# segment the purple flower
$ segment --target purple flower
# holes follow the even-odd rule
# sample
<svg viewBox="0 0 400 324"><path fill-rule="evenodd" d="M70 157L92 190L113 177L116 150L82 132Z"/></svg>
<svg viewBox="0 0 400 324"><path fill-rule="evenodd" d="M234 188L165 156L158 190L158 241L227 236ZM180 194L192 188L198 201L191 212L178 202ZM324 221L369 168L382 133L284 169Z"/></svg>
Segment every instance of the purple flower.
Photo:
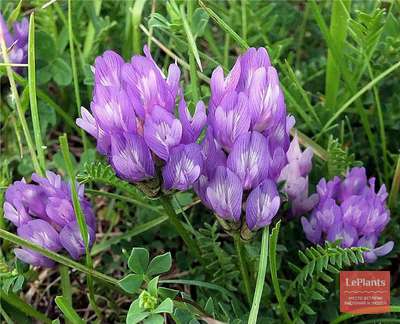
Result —
<svg viewBox="0 0 400 324"><path fill-rule="evenodd" d="M179 144L182 137L182 126L179 120L175 118L172 114L158 107L157 106L146 120L144 127L144 138L147 145L157 156L165 161L168 160L170 149Z"/></svg>
<svg viewBox="0 0 400 324"><path fill-rule="evenodd" d="M393 249L393 242L388 242L381 247L375 248L379 237L390 219L390 213L386 205L387 193L384 184L377 193L375 190L375 179L371 178L368 182L364 168L352 168L343 180L337 177L327 182L325 179L321 179L317 187L319 201L313 211L309 222L306 218L302 218L302 223L307 239L314 243L321 243L323 240L334 241L340 240L340 246L345 247L359 246L371 249L363 254L367 262L374 262L378 256L382 256L387 254Z"/></svg>
<svg viewBox="0 0 400 324"><path fill-rule="evenodd" d="M227 159L227 166L239 177L245 190L253 188L263 181L268 175L268 166L270 162L270 156L269 156L267 139L263 135L255 131L253 132L248 132L239 137L235 143Z"/></svg>
<svg viewBox="0 0 400 324"><path fill-rule="evenodd" d="M195 112L192 117L182 96L179 106L179 118L181 122L182 126L182 144L188 144L196 142L205 124L207 119L205 110L206 110L204 103L201 101L198 102L196 106Z"/></svg>
<svg viewBox="0 0 400 324"><path fill-rule="evenodd" d="M370 250L364 253L364 258L366 262L372 263L376 261L379 256L384 256L391 252L394 246L394 242L393 241L389 241L379 247L375 247L377 243L378 238L374 235L370 235L368 236L364 236L359 239L357 243L357 246L369 248Z"/></svg>
<svg viewBox="0 0 400 324"><path fill-rule="evenodd" d="M271 223L273 217L277 214L281 201L277 192L277 182L283 180L288 181L287 187L291 187L294 194L290 197L293 204L292 208L295 213L302 213L312 208L316 202L316 195L308 197L308 174L311 168L312 151L301 152L296 136L292 148L289 152L290 130L294 125L294 118L287 115L283 93L279 83L278 73L271 65L267 51L263 48L251 48L238 58L228 76L224 77L223 69L219 67L213 71L210 84L211 94L208 110L208 129L202 145L204 164L203 171L193 188L207 207L211 208L219 217L247 224L249 230L256 230ZM228 205L240 193L240 198L247 197L247 202L237 201L233 207ZM232 184L240 180L240 185L234 192ZM243 220L241 210L246 210ZM289 173L294 168L295 174Z"/></svg>
<svg viewBox="0 0 400 324"><path fill-rule="evenodd" d="M20 22L15 22L13 25L13 34L11 34L8 28L3 16L0 11L0 25L4 38L7 48L9 49L8 56L11 63L20 64L27 64L28 50L28 40L29 24L27 18L23 18ZM14 68L14 70L20 73L22 69L20 68ZM4 59L0 56L0 62Z"/></svg>
<svg viewBox="0 0 400 324"><path fill-rule="evenodd" d="M61 244L68 252L74 259L78 259L85 254L85 247L83 239L77 222L72 222L63 227L59 234L59 239ZM94 229L88 226L89 242L90 247L94 243L95 235Z"/></svg>
<svg viewBox="0 0 400 324"><path fill-rule="evenodd" d="M200 145L193 143L186 145L182 144L172 149L170 157L166 165L163 169L163 176L165 189L169 190L170 189L186 190L190 188L195 181L199 178L203 167L203 160Z"/></svg>
<svg viewBox="0 0 400 324"><path fill-rule="evenodd" d="M248 101L247 97L243 93L237 94L236 92L232 92L223 98L220 104L216 108L214 116L211 120L211 125L214 130L214 135L219 144L228 152L231 150L236 140L239 136L248 132L250 126L251 116L249 112Z"/></svg>
<svg viewBox="0 0 400 324"><path fill-rule="evenodd" d="M39 245L49 250L57 252L64 247L75 259L84 253L70 247L78 246L80 234L76 232L76 218L72 202L71 185L63 181L60 176L50 171L46 171L46 177L42 177L36 174L32 174L32 180L36 183L28 184L23 180L14 182L6 191L4 207L5 218L9 219L17 228L18 235ZM75 184L83 213L85 217L89 232L91 236L91 245L93 244L95 231L95 217L92 210L90 202L85 199L83 185ZM23 261L31 264L35 266L43 266L48 267L54 264L52 261L36 252L24 248L22 249L15 249L16 256Z"/></svg>
<svg viewBox="0 0 400 324"><path fill-rule="evenodd" d="M111 163L116 172L121 178L132 181L142 181L155 176L155 168L151 153L142 136L132 135L126 138L122 137L112 137L112 148Z"/></svg>
<svg viewBox="0 0 400 324"><path fill-rule="evenodd" d="M90 106L91 112L82 107L81 112L81 118L77 119L76 123L96 139L98 151L106 157L118 176L133 183L149 180L161 174L161 170L168 165L179 165L183 167L176 176L181 179L177 182L171 183L171 178L164 181L164 188L190 188L201 174L195 170L189 170L189 165L183 166L175 157L170 161L172 151L181 145L190 145L196 143L206 121L205 107L203 102L198 102L193 117L189 112L179 83L180 79L180 70L176 64L170 64L167 77L155 63L147 47L144 47L145 56L135 55L128 64L115 52L107 51L101 56L96 58L93 70L95 82L93 99ZM151 192L156 195L160 188L152 188ZM202 157L199 147L196 156ZM141 186L144 190L148 183ZM168 175L172 175L171 171L166 173Z"/></svg>
<svg viewBox="0 0 400 324"><path fill-rule="evenodd" d="M43 220L39 219L34 219L19 227L17 231L20 237L27 240L39 245L44 248L51 251L56 252L60 251L62 247L59 240L59 235L57 231L47 222ZM31 250L23 248L24 249L14 249L16 256L23 261L30 264L35 266L39 266L50 267L54 265L54 262L40 254Z"/></svg>
<svg viewBox="0 0 400 324"><path fill-rule="evenodd" d="M246 222L249 229L252 230L264 227L270 224L273 218L277 213L280 206L280 199L279 194L277 190L276 185L273 181L267 179L250 192L249 196L246 203Z"/></svg>
<svg viewBox="0 0 400 324"><path fill-rule="evenodd" d="M4 209L4 217L9 220L16 226L18 227L26 223L32 219L27 212L25 208L20 200L14 200L12 204L8 202L5 202L3 207Z"/></svg>
<svg viewBox="0 0 400 324"><path fill-rule="evenodd" d="M243 191L241 181L236 174L223 166L219 166L216 170L213 179L207 188L206 193L208 201L218 216L224 219L234 221L240 221L242 198Z"/></svg>

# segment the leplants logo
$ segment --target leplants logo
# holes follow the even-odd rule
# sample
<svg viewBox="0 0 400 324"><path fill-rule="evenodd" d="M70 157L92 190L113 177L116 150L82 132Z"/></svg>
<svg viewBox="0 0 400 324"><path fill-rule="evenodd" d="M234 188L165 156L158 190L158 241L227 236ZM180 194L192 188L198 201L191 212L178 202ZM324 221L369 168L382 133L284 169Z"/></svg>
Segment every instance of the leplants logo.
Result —
<svg viewBox="0 0 400 324"><path fill-rule="evenodd" d="M356 314L371 314L388 312L390 307L390 271L340 271L340 311L342 312Z"/></svg>

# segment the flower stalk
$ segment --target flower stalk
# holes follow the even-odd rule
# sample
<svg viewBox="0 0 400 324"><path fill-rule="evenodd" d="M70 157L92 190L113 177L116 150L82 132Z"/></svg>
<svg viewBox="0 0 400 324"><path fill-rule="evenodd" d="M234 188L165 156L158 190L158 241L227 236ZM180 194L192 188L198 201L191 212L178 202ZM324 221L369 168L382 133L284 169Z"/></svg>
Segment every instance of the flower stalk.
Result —
<svg viewBox="0 0 400 324"><path fill-rule="evenodd" d="M251 291L252 291L249 278L249 274L247 266L244 248L239 234L235 234L233 237L234 239L234 243L238 258L239 266L245 290L246 297L248 302L251 303Z"/></svg>
<svg viewBox="0 0 400 324"><path fill-rule="evenodd" d="M165 211L169 218L170 223L174 226L176 230L189 249L192 254L202 263L201 253L196 241L191 238L188 232L184 227L181 222L178 218L176 213L168 197L163 195L160 197L160 201Z"/></svg>

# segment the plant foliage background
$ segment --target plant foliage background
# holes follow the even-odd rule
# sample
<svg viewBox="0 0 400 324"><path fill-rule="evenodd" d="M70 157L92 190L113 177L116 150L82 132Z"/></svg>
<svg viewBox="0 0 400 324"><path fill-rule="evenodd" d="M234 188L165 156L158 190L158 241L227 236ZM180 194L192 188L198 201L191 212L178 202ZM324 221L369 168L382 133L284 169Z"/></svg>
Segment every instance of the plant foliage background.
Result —
<svg viewBox="0 0 400 324"><path fill-rule="evenodd" d="M95 244L91 253L95 270L111 279L107 282L95 274L92 290L97 310L89 302L86 272L72 264L70 274L73 305L61 297L65 283L60 278L59 269L34 269L16 261L10 241L3 238L0 252L0 313L4 320L17 323L48 322L56 318L89 322L118 323L145 320L149 323L172 322L192 324L213 319L231 323L246 323L251 304L246 298L232 239L222 229L211 212L201 205L193 192L176 194L173 199L174 208L200 246L204 264L195 260L169 223L159 202L145 198L135 187L119 179L96 152L94 144L74 125L80 105L88 107L92 96L93 82L91 68L95 58L109 48L117 51L127 60L147 44L159 65L165 67L176 60L184 74L185 96L191 110L198 99L209 100L209 80L212 70L220 64L228 72L238 55L248 47L266 47L279 74L288 111L295 116L301 144L314 148L314 166L309 180L312 193L319 178L343 175L350 166L362 165L390 191L389 205L392 217L382 239L396 241L393 252L371 265L362 264L362 248L343 249L331 244L312 247L305 238L299 219L281 222L271 234L270 251L276 258L276 269L283 302L292 321L310 323L379 320L396 321L396 313L358 317L352 320L340 316L338 309L338 272L343 269L383 269L391 271L392 305L400 307L400 202L398 194L400 182L400 50L400 1L205 1L128 1L33 1L1 1L0 9L9 22L35 13L36 94L47 167L65 175L67 170L58 140L59 135L67 132L74 171L79 181L85 184L95 209L98 224ZM1 129L0 202L2 207L4 191L13 181L30 176L34 169L4 65L1 65L0 125ZM258 316L258 323L281 322L284 315L273 290L271 278L267 273ZM13 73L30 132L34 135L29 102L30 86L27 76ZM259 232L245 247L251 279L255 284L262 236ZM136 309L139 301L158 304L153 312L143 317ZM0 228L13 232L12 227L0 211ZM196 71L197 78L191 77L190 71ZM148 295L138 292L140 285ZM133 264L133 260L143 260L141 264Z"/></svg>

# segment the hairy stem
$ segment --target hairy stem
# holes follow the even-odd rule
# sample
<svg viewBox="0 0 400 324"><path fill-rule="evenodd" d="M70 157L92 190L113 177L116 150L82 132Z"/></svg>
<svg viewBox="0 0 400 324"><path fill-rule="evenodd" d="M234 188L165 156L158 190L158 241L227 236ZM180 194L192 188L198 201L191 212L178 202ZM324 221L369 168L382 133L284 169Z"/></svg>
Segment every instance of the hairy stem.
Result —
<svg viewBox="0 0 400 324"><path fill-rule="evenodd" d="M169 198L165 196L161 196L160 200L163 207L165 211L169 218L170 223L174 226L176 230L183 240L188 247L191 253L201 262L202 260L200 250L195 240L191 238L188 232L182 224L178 218Z"/></svg>
<svg viewBox="0 0 400 324"><path fill-rule="evenodd" d="M249 303L251 303L251 289L248 271L246 262L245 257L245 253L243 245L241 241L240 236L241 235L238 234L234 235L234 243L238 258L240 270L244 285L246 297Z"/></svg>

